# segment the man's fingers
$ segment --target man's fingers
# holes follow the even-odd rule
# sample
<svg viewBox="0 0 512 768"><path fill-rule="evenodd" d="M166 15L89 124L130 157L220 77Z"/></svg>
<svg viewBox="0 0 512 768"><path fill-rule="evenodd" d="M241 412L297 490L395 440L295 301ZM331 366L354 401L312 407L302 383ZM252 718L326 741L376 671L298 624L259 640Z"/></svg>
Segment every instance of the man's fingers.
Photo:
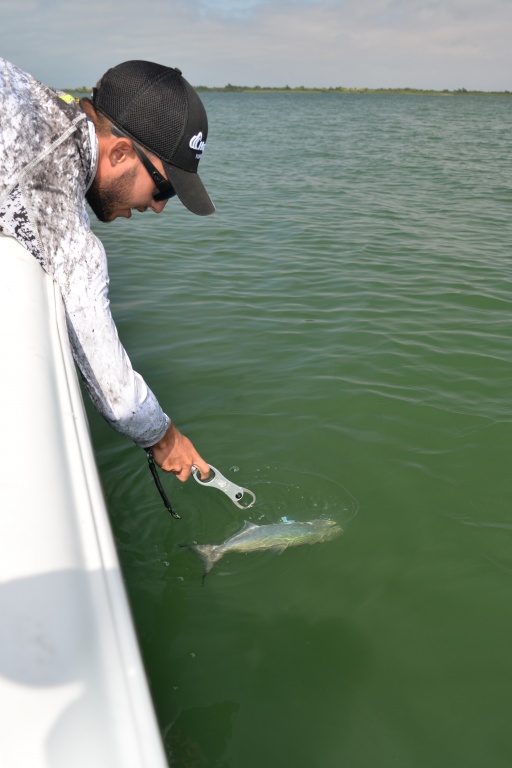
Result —
<svg viewBox="0 0 512 768"><path fill-rule="evenodd" d="M189 467L182 467L179 469L174 469L170 470L172 474L174 474L179 481L185 482L189 477L192 471L192 467L188 468Z"/></svg>
<svg viewBox="0 0 512 768"><path fill-rule="evenodd" d="M152 446L153 454L156 462L164 471L173 473L181 482L185 482L189 477L193 468L197 468L203 481L209 477L210 468L197 452L190 440L171 424L166 434L158 444Z"/></svg>
<svg viewBox="0 0 512 768"><path fill-rule="evenodd" d="M193 465L192 470L197 469L200 473L200 479L204 481L208 479L210 474L210 467L205 461L198 462Z"/></svg>
<svg viewBox="0 0 512 768"><path fill-rule="evenodd" d="M183 466L178 469L171 469L170 472L176 476L181 482L185 482L195 470L199 471L201 480L206 481L210 475L210 469L209 465L203 462L198 461L189 468Z"/></svg>

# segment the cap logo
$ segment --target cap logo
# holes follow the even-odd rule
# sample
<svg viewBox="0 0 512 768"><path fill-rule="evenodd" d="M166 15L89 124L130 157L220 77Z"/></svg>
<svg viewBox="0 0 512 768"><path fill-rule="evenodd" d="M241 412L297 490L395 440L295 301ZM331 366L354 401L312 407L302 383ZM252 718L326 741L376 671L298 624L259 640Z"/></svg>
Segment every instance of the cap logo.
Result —
<svg viewBox="0 0 512 768"><path fill-rule="evenodd" d="M198 134L192 137L189 143L189 147L196 152L196 159L200 159L204 150L206 145L206 141L203 141L203 136L201 131Z"/></svg>

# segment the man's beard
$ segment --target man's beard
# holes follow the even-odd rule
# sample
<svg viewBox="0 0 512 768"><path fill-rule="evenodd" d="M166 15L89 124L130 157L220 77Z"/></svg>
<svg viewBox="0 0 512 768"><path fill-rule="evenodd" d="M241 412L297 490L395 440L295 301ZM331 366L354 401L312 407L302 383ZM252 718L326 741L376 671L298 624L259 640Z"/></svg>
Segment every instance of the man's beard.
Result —
<svg viewBox="0 0 512 768"><path fill-rule="evenodd" d="M126 171L115 181L111 182L102 188L96 178L92 182L91 186L86 194L86 199L89 205L96 216L101 222L107 222L112 221L114 213L118 210L124 208L130 208L128 201L135 180L138 174L138 168L135 167Z"/></svg>

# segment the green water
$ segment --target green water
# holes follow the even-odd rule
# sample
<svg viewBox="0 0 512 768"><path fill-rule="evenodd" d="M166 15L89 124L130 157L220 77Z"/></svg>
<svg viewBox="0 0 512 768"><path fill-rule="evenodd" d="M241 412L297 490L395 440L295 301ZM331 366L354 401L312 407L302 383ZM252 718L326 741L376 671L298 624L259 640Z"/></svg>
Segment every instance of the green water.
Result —
<svg viewBox="0 0 512 768"><path fill-rule="evenodd" d="M157 714L170 763L177 768L340 768L509 768L511 763L512 529L510 450L512 439L511 259L512 215L511 104L492 96L471 98L207 93L204 98L212 125L201 173L219 211L204 221L171 202L160 218L148 213L107 226L95 225L109 252L112 308L125 346L164 407L210 463L257 494L257 504L245 514L217 491L165 478L166 489L183 520L171 520L160 501L140 451L114 433L88 408L99 466ZM278 522L283 516L297 521L326 516L342 523L345 533L334 541L284 551L226 555L201 585L201 564L181 543L219 543L241 528L244 517L256 523Z"/></svg>

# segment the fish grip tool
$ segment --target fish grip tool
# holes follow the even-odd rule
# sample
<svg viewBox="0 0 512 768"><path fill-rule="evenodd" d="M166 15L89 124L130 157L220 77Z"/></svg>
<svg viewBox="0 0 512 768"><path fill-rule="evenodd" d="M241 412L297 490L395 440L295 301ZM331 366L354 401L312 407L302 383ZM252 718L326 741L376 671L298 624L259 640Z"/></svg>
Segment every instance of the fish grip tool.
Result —
<svg viewBox="0 0 512 768"><path fill-rule="evenodd" d="M192 475L198 484L216 488L224 492L234 503L239 509L246 509L252 506L255 502L256 498L254 493L250 490L237 485L226 479L217 469L210 465L210 475L204 480L201 479L199 470L194 466L191 467ZM151 448L144 449L148 460L148 465L156 486L164 504L169 513L176 519L181 519L181 516L173 510L172 506L159 477ZM241 503L244 497L249 497L248 503Z"/></svg>
<svg viewBox="0 0 512 768"><path fill-rule="evenodd" d="M199 470L194 466L192 466L192 475L198 484L206 487L215 488L223 492L240 509L248 509L255 503L256 497L253 492L228 480L214 467L210 464L210 475L204 480L201 479ZM242 503L244 496L248 503Z"/></svg>

